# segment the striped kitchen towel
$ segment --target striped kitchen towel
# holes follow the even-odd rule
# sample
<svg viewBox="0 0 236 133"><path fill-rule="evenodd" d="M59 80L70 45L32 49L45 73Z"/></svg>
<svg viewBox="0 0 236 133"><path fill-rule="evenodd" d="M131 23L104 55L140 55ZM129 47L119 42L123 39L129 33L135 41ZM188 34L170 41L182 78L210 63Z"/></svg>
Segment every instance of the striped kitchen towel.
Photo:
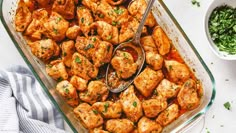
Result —
<svg viewBox="0 0 236 133"><path fill-rule="evenodd" d="M64 126L63 119L59 112L55 108L37 81L29 70L23 67L19 66L15 66L7 70L0 70L0 133L15 133L19 132L28 133L64 133Z"/></svg>

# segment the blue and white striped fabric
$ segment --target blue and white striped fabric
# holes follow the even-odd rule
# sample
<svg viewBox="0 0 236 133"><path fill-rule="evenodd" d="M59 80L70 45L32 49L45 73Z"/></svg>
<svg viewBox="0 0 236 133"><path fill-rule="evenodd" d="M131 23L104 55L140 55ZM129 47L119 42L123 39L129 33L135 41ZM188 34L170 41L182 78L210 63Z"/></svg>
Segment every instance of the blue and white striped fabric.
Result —
<svg viewBox="0 0 236 133"><path fill-rule="evenodd" d="M25 68L20 66L16 66L5 71L0 69L0 133L15 133L19 132L28 133L64 133L64 125L62 117L51 102L48 97L42 89L37 81L29 70Z"/></svg>

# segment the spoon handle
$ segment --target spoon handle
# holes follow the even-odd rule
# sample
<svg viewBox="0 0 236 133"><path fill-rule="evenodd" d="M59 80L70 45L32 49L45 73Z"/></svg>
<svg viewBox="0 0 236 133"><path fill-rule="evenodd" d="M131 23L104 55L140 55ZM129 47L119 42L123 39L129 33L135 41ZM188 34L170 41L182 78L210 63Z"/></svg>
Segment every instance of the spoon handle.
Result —
<svg viewBox="0 0 236 133"><path fill-rule="evenodd" d="M147 7L144 13L140 23L136 32L134 40L136 44L138 44L140 40L141 33L144 25L146 21L146 19L150 11L155 0L149 0Z"/></svg>

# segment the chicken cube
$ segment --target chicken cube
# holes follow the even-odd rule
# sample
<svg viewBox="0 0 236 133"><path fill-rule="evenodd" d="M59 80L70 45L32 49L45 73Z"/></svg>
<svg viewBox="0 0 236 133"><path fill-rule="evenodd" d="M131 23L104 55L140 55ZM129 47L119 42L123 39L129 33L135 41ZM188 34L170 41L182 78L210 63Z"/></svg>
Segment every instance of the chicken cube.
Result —
<svg viewBox="0 0 236 133"><path fill-rule="evenodd" d="M165 60L165 67L167 68L168 74L170 78L173 82L177 82L182 83L186 81L186 80L190 78L190 72L187 66L186 65L173 60Z"/></svg>
<svg viewBox="0 0 236 133"><path fill-rule="evenodd" d="M53 78L54 79L58 81L63 80L64 80L68 79L68 75L64 64L63 61L59 60L56 60L52 61L48 64L46 66L46 70L47 74Z"/></svg>
<svg viewBox="0 0 236 133"><path fill-rule="evenodd" d="M81 119L85 127L91 129L101 126L103 124L103 120L102 116L93 109L89 104L85 103L81 103L79 106L74 109L74 112L77 117Z"/></svg>
<svg viewBox="0 0 236 133"><path fill-rule="evenodd" d="M75 5L74 0L54 0L53 6L52 7L52 11L54 11L62 15L63 18L68 19L73 19L75 15Z"/></svg>
<svg viewBox="0 0 236 133"><path fill-rule="evenodd" d="M143 114L142 109L141 102L135 94L134 90L134 86L132 84L130 87L126 89L123 93L120 94L120 99L122 106L122 108L127 117L128 118L132 121L136 123Z"/></svg>
<svg viewBox="0 0 236 133"><path fill-rule="evenodd" d="M142 107L146 116L150 118L154 118L155 117L162 111L167 108L167 101L164 97L160 96L158 96L158 97L146 100L145 99L142 103Z"/></svg>
<svg viewBox="0 0 236 133"><path fill-rule="evenodd" d="M95 104L93 103L100 101L105 101L107 99L109 92L108 88L107 88L106 84L101 81L90 81L88 85L87 91L84 92L80 92L79 96L81 100L91 104Z"/></svg>
<svg viewBox="0 0 236 133"><path fill-rule="evenodd" d="M106 130L113 133L131 133L134 129L134 127L133 122L127 119L111 119L107 121L106 124Z"/></svg>
<svg viewBox="0 0 236 133"><path fill-rule="evenodd" d="M200 99L197 92L197 86L195 81L191 79L188 80L184 83L177 96L177 99L179 104L182 110L183 109L188 110L192 110L196 108L200 103Z"/></svg>
<svg viewBox="0 0 236 133"><path fill-rule="evenodd" d="M56 56L58 56L60 52L60 49L56 42L52 41L54 40L48 39L44 39L46 40L42 40L28 43L28 44L30 47L33 54L43 61L48 61L51 57Z"/></svg>
<svg viewBox="0 0 236 133"><path fill-rule="evenodd" d="M46 7L50 4L51 0L36 0L38 4L42 7Z"/></svg>
<svg viewBox="0 0 236 133"><path fill-rule="evenodd" d="M72 57L72 62L71 67L73 74L79 76L84 79L86 80L90 80L92 78L96 78L98 73L98 68L95 67L87 58L82 55L78 53L74 53Z"/></svg>
<svg viewBox="0 0 236 133"><path fill-rule="evenodd" d="M157 71L152 70L152 69L147 67L144 71L139 74L134 80L134 84L136 88L140 91L143 96L148 97L153 93L153 91L159 83L164 77L164 76L161 70Z"/></svg>
<svg viewBox="0 0 236 133"><path fill-rule="evenodd" d="M85 91L87 88L88 80L86 80L77 76L73 75L70 80L70 83L79 91Z"/></svg>
<svg viewBox="0 0 236 133"><path fill-rule="evenodd" d="M107 102L98 102L93 104L92 107L96 109L97 110L99 111L97 112L103 113L101 114L105 117L103 118L120 118L122 113L122 106L120 102L116 102L114 103L110 101L105 101Z"/></svg>
<svg viewBox="0 0 236 133"><path fill-rule="evenodd" d="M140 43L141 43L146 53L147 52L156 52L154 53L158 52L158 50L154 41L152 37L153 36L145 36L140 39Z"/></svg>
<svg viewBox="0 0 236 133"><path fill-rule="evenodd" d="M44 24L45 30L46 28L45 34L49 37L56 41L60 42L61 41L65 38L66 32L69 27L69 22L64 19L61 15L57 13L52 11L52 12L49 19Z"/></svg>
<svg viewBox="0 0 236 133"><path fill-rule="evenodd" d="M169 124L176 119L179 115L179 108L177 104L174 104L170 105L167 109L160 113L161 114L157 117L156 121L163 126L165 126Z"/></svg>
<svg viewBox="0 0 236 133"><path fill-rule="evenodd" d="M82 32L79 26L75 25L73 26L68 28L68 30L66 32L66 37L70 39L74 40L78 37L77 36L82 34Z"/></svg>
<svg viewBox="0 0 236 133"><path fill-rule="evenodd" d="M90 27L94 20L93 19L91 11L85 7L78 7L77 9L77 13L78 23L80 27L81 30L85 36L88 36L88 34L90 31Z"/></svg>
<svg viewBox="0 0 236 133"><path fill-rule="evenodd" d="M158 93L159 94L168 99L169 98L176 97L181 87L180 86L175 84L176 83L173 83L166 79L163 79L160 83L156 89Z"/></svg>
<svg viewBox="0 0 236 133"><path fill-rule="evenodd" d="M98 2L99 4L101 3L97 0L82 0L82 4L87 8L90 9L94 14L96 11L98 6Z"/></svg>
<svg viewBox="0 0 236 133"><path fill-rule="evenodd" d="M62 59L64 63L67 67L71 67L73 53L75 52L75 48L74 41L70 40L71 41L64 41L61 46L62 52Z"/></svg>
<svg viewBox="0 0 236 133"><path fill-rule="evenodd" d="M161 133L162 129L162 126L154 121L149 119L148 118L144 116L144 117L141 118L138 123L138 133Z"/></svg>
<svg viewBox="0 0 236 133"><path fill-rule="evenodd" d="M30 11L24 2L24 0L20 0L16 11L15 20L15 27L16 31L21 32L23 32L28 26L32 20L32 15Z"/></svg>
<svg viewBox="0 0 236 133"><path fill-rule="evenodd" d="M135 75L138 66L137 65L134 61L133 56L128 52L117 50L115 56L112 58L111 63L112 67L117 71L115 72L119 75L117 76L120 77L124 79L130 78L134 73Z"/></svg>
<svg viewBox="0 0 236 133"><path fill-rule="evenodd" d="M156 52L146 52L146 63L149 64L150 67L154 70L160 70L162 68L164 60L162 56Z"/></svg>
<svg viewBox="0 0 236 133"><path fill-rule="evenodd" d="M159 53L159 54L163 55L167 55L165 54L169 53L171 45L171 42L165 33L160 26L156 26L153 31L152 36L158 49Z"/></svg>
<svg viewBox="0 0 236 133"><path fill-rule="evenodd" d="M77 106L79 102L77 93L75 88L74 88L72 84L71 84L66 80L62 80L64 81L59 82L56 87L56 89L59 93L66 101L69 105L75 107L73 106Z"/></svg>

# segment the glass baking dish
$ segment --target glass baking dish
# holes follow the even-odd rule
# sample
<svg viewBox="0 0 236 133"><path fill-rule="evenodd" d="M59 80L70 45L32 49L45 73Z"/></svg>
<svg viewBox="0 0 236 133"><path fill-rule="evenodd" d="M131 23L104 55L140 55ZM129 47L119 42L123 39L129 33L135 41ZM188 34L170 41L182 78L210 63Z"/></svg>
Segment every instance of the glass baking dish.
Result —
<svg viewBox="0 0 236 133"><path fill-rule="evenodd" d="M158 23L163 29L167 34L172 41L173 44L179 52L186 63L192 70L195 74L198 79L202 82L204 93L200 106L192 111L187 112L179 117L179 118L166 127L164 128L163 132L183 132L187 130L201 119L210 108L214 100L216 91L215 88L215 81L213 76L208 68L198 53L195 48L182 29L178 23L170 12L165 4L162 0L156 0L152 11ZM61 113L68 124L74 132L78 132L82 133L88 131L80 123L79 119L76 118L73 112L73 108L69 107L64 101L60 95L54 90L56 82L47 75L45 71L45 65L38 59L32 54L29 48L23 38L21 34L15 31L13 22L14 20L15 11L17 6L17 0L0 0L0 14L2 22L8 33L15 45L18 50L41 85L42 87L56 107Z"/></svg>

